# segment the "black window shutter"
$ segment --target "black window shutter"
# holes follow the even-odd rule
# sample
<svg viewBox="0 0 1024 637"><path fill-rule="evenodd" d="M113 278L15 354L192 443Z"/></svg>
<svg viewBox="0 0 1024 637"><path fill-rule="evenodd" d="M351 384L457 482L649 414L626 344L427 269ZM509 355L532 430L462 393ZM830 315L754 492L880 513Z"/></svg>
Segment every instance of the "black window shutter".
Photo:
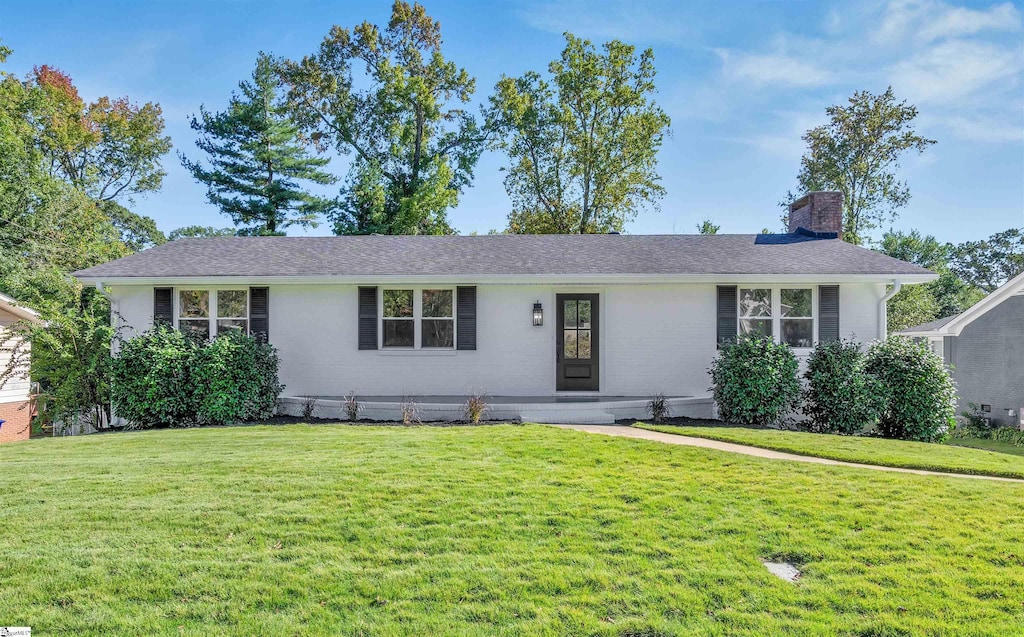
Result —
<svg viewBox="0 0 1024 637"><path fill-rule="evenodd" d="M154 325L160 323L164 323L168 325L173 325L173 288L154 288Z"/></svg>
<svg viewBox="0 0 1024 637"><path fill-rule="evenodd" d="M839 285L821 285L819 289L819 314L818 337L819 342L825 343L839 340L840 336L839 322L840 318L839 303Z"/></svg>
<svg viewBox="0 0 1024 637"><path fill-rule="evenodd" d="M727 342L734 341L737 336L737 286L717 286L717 347Z"/></svg>
<svg viewBox="0 0 1024 637"><path fill-rule="evenodd" d="M476 286L457 287L457 350L476 350Z"/></svg>
<svg viewBox="0 0 1024 637"><path fill-rule="evenodd" d="M358 287L358 350L374 350L378 349L377 289L378 287Z"/></svg>
<svg viewBox="0 0 1024 637"><path fill-rule="evenodd" d="M256 337L260 342L267 342L269 339L269 288L265 287L251 287L249 291L250 301L249 327L250 333Z"/></svg>

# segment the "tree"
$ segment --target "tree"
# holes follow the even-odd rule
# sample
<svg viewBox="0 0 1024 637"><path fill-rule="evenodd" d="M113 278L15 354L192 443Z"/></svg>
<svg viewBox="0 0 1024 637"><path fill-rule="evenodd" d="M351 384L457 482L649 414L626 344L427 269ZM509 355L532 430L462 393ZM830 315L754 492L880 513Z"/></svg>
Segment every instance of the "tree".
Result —
<svg viewBox="0 0 1024 637"><path fill-rule="evenodd" d="M1008 280L1024 271L1024 229L1012 228L993 235L985 240L964 242L955 248L952 266L953 271L969 283L989 294Z"/></svg>
<svg viewBox="0 0 1024 637"><path fill-rule="evenodd" d="M37 128L36 139L45 156L52 175L66 181L102 204L126 243L139 249L161 243L165 240L151 218L133 212L119 202L133 203L134 196L159 190L165 173L159 161L171 148L171 138L163 134L165 125L160 106L150 102L140 106L123 97L114 99L104 96L87 105L81 98L70 77L55 67L44 65L35 68L25 83L40 93L32 121Z"/></svg>
<svg viewBox="0 0 1024 637"><path fill-rule="evenodd" d="M981 299L985 295L980 289L964 281L949 268L955 246L941 243L932 236L922 236L916 229L908 233L890 231L884 235L876 250L889 256L922 266L938 273L940 278L930 283L905 287L889 301L888 309L889 319L888 325L891 332L962 312Z"/></svg>
<svg viewBox="0 0 1024 637"><path fill-rule="evenodd" d="M329 213L335 205L334 200L309 194L302 182L324 185L334 183L336 178L321 170L330 160L312 156L288 110L279 73L279 60L260 52L251 80L239 83L240 93L233 93L226 111L214 114L201 107L200 116L192 118L191 127L201 134L195 143L206 155L211 168L180 155L182 163L198 181L207 186L207 199L240 227L239 234L281 234L289 226L315 227L321 214Z"/></svg>
<svg viewBox="0 0 1024 637"><path fill-rule="evenodd" d="M657 153L668 131L670 119L653 101L655 71L653 50L648 49L637 55L635 47L616 40L604 44L599 53L590 41L565 33L566 45L559 59L549 64L550 83L534 71L517 78L501 77L489 102L488 121L495 131L495 145L507 153L511 161L504 184L514 206L509 216L509 230L524 233L597 233L619 231L645 207L653 205L666 192L657 173Z"/></svg>
<svg viewBox="0 0 1024 637"><path fill-rule="evenodd" d="M218 228L211 226L203 226L193 225L172 230L167 239L172 241L183 238L206 237L235 236L236 232L233 228Z"/></svg>
<svg viewBox="0 0 1024 637"><path fill-rule="evenodd" d="M829 190L842 192L844 197L843 240L858 245L866 241L871 230L877 227L886 219L895 218L898 209L906 205L910 198L909 186L897 179L900 156L913 149L920 153L936 142L917 134L913 128L918 109L905 101L897 102L890 86L882 95L874 95L867 91L856 91L849 100L849 106L834 105L826 109L830 123L809 130L802 138L809 147L802 159L797 181L802 192ZM790 193L782 206L788 206L796 197Z"/></svg>
<svg viewBox="0 0 1024 637"><path fill-rule="evenodd" d="M721 226L714 224L710 219L706 219L696 226L696 227L700 235L717 235Z"/></svg>
<svg viewBox="0 0 1024 637"><path fill-rule="evenodd" d="M334 26L315 54L285 65L285 76L291 88L289 96L298 120L312 137L352 157L339 210L331 217L335 234L452 234L446 211L456 205L463 189L468 185L487 138L472 115L461 106L471 101L476 81L442 55L440 23L429 17L421 5L395 0L390 21L383 30L367 21L351 30Z"/></svg>

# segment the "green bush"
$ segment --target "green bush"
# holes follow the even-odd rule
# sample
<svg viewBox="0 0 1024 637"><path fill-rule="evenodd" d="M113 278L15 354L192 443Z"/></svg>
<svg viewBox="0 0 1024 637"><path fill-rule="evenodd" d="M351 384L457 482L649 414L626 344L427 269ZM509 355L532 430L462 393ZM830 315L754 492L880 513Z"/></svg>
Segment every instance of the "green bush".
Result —
<svg viewBox="0 0 1024 637"><path fill-rule="evenodd" d="M993 440L1006 443L1011 445L1024 447L1024 432L1012 427L1000 427L990 431L990 438Z"/></svg>
<svg viewBox="0 0 1024 637"><path fill-rule="evenodd" d="M278 380L278 357L273 347L237 330L215 338L200 349L197 358L197 363L193 371L193 380L198 389L196 409L199 423L223 424L269 417L273 415L277 399L283 389Z"/></svg>
<svg viewBox="0 0 1024 637"><path fill-rule="evenodd" d="M942 358L933 352L924 343L916 343L904 337L891 337L886 340L873 343L867 353L865 371L878 377L887 389L888 397L886 408L879 419L878 428L880 435L891 438L925 441L940 441L955 425L957 396L954 383L944 365Z"/></svg>
<svg viewBox="0 0 1024 637"><path fill-rule="evenodd" d="M776 343L770 338L756 337L741 337L737 342L724 344L709 370L713 384L712 390L721 417L728 422L748 424L773 425L782 423L786 415L799 403L800 385L797 377L798 363L795 355L788 345Z"/></svg>
<svg viewBox="0 0 1024 637"><path fill-rule="evenodd" d="M263 418L272 415L279 395L283 388L278 381L278 357L273 347L241 332L231 332L210 341L198 340L168 326L159 325L145 333L123 342L113 365L113 402L116 413L134 427L201 424L219 424Z"/></svg>
<svg viewBox="0 0 1024 637"><path fill-rule="evenodd" d="M200 346L196 340L168 326L158 324L152 330L123 342L113 364L112 385L111 392L115 413L129 422L131 426L145 428L159 425L194 423L196 414L195 406L196 390L191 374Z"/></svg>
<svg viewBox="0 0 1024 637"><path fill-rule="evenodd" d="M817 344L809 357L804 378L808 381L804 394L804 413L809 419L800 423L801 428L812 432L850 435L860 433L866 427L875 424L887 405L887 393L884 385L877 377L865 371L865 357L858 342L841 340Z"/></svg>
<svg viewBox="0 0 1024 637"><path fill-rule="evenodd" d="M951 436L957 438L989 438L993 428L991 420L981 409L979 404L972 402L968 402L968 409L961 412L962 421L958 422L955 427L950 433Z"/></svg>

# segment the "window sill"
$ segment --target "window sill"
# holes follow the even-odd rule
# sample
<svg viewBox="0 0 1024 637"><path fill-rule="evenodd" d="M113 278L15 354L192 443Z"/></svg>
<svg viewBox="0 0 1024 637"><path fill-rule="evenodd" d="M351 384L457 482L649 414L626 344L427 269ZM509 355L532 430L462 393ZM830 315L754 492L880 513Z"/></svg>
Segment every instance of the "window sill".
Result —
<svg viewBox="0 0 1024 637"><path fill-rule="evenodd" d="M385 356L411 356L415 357L420 356L453 356L457 354L456 349L434 349L390 348L383 348L376 351L378 355Z"/></svg>

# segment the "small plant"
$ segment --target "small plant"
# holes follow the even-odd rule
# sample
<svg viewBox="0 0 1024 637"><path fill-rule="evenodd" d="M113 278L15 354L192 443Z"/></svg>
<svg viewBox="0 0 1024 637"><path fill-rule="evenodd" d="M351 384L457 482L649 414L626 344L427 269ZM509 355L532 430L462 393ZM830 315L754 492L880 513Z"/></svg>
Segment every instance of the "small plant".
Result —
<svg viewBox="0 0 1024 637"><path fill-rule="evenodd" d="M464 415L467 422L474 424L478 424L489 408L484 394L476 394L468 397L464 407Z"/></svg>
<svg viewBox="0 0 1024 637"><path fill-rule="evenodd" d="M1024 447L1024 432L1013 427L999 427L991 431L990 438L993 440L1006 443L1015 446Z"/></svg>
<svg viewBox="0 0 1024 637"><path fill-rule="evenodd" d="M713 382L712 391L722 419L734 423L764 425L778 425L783 423L786 416L799 403L800 385L797 376L798 362L791 348L786 344L774 342L771 338L755 336L742 336L738 341L724 344L709 370Z"/></svg>
<svg viewBox="0 0 1024 637"><path fill-rule="evenodd" d="M968 409L961 412L962 421L957 424L951 435L958 438L989 438L993 430L991 419L986 413L982 411L979 404L972 402L967 402Z"/></svg>
<svg viewBox="0 0 1024 637"><path fill-rule="evenodd" d="M804 377L808 382L803 394L804 402L803 412L809 419L799 424L801 429L819 433L833 433L847 435L860 433L867 427L875 424L887 403L887 391L877 377L865 371L865 356L857 342L840 340L816 345L808 360Z"/></svg>
<svg viewBox="0 0 1024 637"><path fill-rule="evenodd" d="M647 406L650 417L653 423L660 423L667 419L669 412L667 400L664 394L659 392L651 396Z"/></svg>
<svg viewBox="0 0 1024 637"><path fill-rule="evenodd" d="M319 409L318 405L319 397L315 396L303 396L302 418L307 421L315 418Z"/></svg>
<svg viewBox="0 0 1024 637"><path fill-rule="evenodd" d="M362 408L355 394L345 397L344 406L348 420L351 422L357 422Z"/></svg>
<svg viewBox="0 0 1024 637"><path fill-rule="evenodd" d="M891 337L886 340L873 343L867 353L865 370L879 378L886 388L889 398L878 424L879 432L883 437L922 441L940 441L955 426L957 397L955 385L943 363L942 357L934 353L924 343L916 343L905 337Z"/></svg>
<svg viewBox="0 0 1024 637"><path fill-rule="evenodd" d="M413 399L404 396L400 406L402 421L404 425L417 424L422 424L418 412L418 407Z"/></svg>

